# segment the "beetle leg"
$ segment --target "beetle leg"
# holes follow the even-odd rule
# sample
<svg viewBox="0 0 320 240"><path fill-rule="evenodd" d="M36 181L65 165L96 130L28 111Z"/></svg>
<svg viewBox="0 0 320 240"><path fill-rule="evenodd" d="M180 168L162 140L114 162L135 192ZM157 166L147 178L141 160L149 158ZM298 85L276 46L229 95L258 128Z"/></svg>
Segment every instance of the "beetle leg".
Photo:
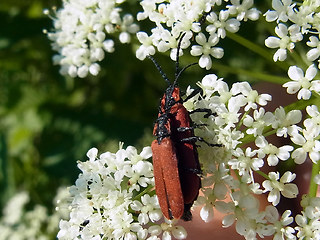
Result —
<svg viewBox="0 0 320 240"><path fill-rule="evenodd" d="M200 127L207 126L207 124L199 124L193 123L193 126L191 127L178 127L176 130L179 132L184 132L189 130L193 130Z"/></svg>
<svg viewBox="0 0 320 240"><path fill-rule="evenodd" d="M202 138L197 136L191 136L193 137L189 137L187 138L181 139L181 142L193 142L193 143L197 141L200 141L206 143L208 146L213 147L221 147L224 145L220 144L213 144L208 142Z"/></svg>
<svg viewBox="0 0 320 240"><path fill-rule="evenodd" d="M182 101L185 102L187 101L199 93L202 94L203 92L204 91L200 88L195 89L189 96L188 96Z"/></svg>
<svg viewBox="0 0 320 240"><path fill-rule="evenodd" d="M210 109L204 108L200 108L193 110L188 113L191 114L198 112L202 112L206 113L204 116L204 118L207 118L212 115L213 116L217 116L217 114L212 112Z"/></svg>
<svg viewBox="0 0 320 240"><path fill-rule="evenodd" d="M193 203L189 204L184 204L184 212L181 218L182 219L185 221L191 221L192 219L192 215L190 210L193 204Z"/></svg>
<svg viewBox="0 0 320 240"><path fill-rule="evenodd" d="M178 127L176 130L179 132L184 132L189 130L193 130L195 128L191 127Z"/></svg>

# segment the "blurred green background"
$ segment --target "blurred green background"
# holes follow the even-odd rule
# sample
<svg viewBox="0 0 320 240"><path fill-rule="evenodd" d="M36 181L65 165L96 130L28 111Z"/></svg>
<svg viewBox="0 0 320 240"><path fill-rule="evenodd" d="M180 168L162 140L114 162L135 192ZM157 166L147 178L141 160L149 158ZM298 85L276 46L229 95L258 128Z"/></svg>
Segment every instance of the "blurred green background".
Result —
<svg viewBox="0 0 320 240"><path fill-rule="evenodd" d="M31 201L30 205L39 204L50 207L58 187L72 185L79 174L76 164L78 160L86 161L86 152L92 147L97 147L100 151L116 151L119 141L123 141L126 145L135 145L138 149L151 143L153 123L157 115L159 99L162 95L166 85L150 60L139 61L135 56L136 45L123 45L116 41L114 54L107 54L101 65L102 72L96 77L88 77L83 79L64 77L59 74L59 66L53 66L52 57L55 53L51 50L50 42L42 29L52 30L52 20L42 14L43 9L61 5L61 1L35 0L1 0L0 9L0 192L0 210L14 193L24 190L30 194ZM240 47L229 39L225 39L223 44L229 46L223 59L227 66L234 66L250 69L254 65L255 71L271 68L269 64L259 61L256 54ZM194 86L206 73L196 66L188 69L181 79L180 85L182 89L189 85ZM170 78L174 75L175 66L173 62L168 60L168 56L156 54L156 59ZM226 75L227 70L221 65L219 70L211 71L223 77L236 81L244 77L248 78L243 72L239 78L235 73ZM251 38L258 38L256 34L252 34L250 23L246 23L243 32L249 29L248 34ZM184 66L197 60L184 56L180 65ZM134 15L139 8L137 1L128 6ZM264 39L260 36L259 42L263 44ZM245 61L240 60L239 56L245 56ZM264 32L263 27L257 31ZM233 52L231 48L238 49ZM219 59L219 64L224 63ZM279 69L275 68L274 73Z"/></svg>

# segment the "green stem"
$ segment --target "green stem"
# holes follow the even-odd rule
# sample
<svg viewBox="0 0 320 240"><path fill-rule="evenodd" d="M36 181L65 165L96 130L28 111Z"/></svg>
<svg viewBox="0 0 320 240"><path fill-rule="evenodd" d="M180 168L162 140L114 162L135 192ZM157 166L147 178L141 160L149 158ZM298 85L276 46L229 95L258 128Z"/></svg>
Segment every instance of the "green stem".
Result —
<svg viewBox="0 0 320 240"><path fill-rule="evenodd" d="M319 102L320 98L319 95L318 95L313 92L311 98L307 100L299 100L295 102L284 107L285 111L288 112L292 110L302 110L306 109L306 107L311 105L314 104L318 106L319 106Z"/></svg>
<svg viewBox="0 0 320 240"><path fill-rule="evenodd" d="M148 192L152 193L154 191L150 192L150 191L153 187L154 189L154 186L150 185L146 188L140 193L134 197L134 200L137 200L141 198L141 196L142 196Z"/></svg>
<svg viewBox="0 0 320 240"><path fill-rule="evenodd" d="M310 62L306 63L307 59L304 60L302 57L303 54L305 55L305 53L299 53L300 52L297 46L296 48L290 55L290 56L294 61L295 62L289 65L296 65L301 67L302 68L306 68L312 63Z"/></svg>
<svg viewBox="0 0 320 240"><path fill-rule="evenodd" d="M273 59L273 55L268 51L264 48L260 47L260 46L237 34L229 32L227 32L227 37L238 43L243 46L247 48L261 56L270 62L287 71L287 70L289 66L286 62L274 62Z"/></svg>
<svg viewBox="0 0 320 240"><path fill-rule="evenodd" d="M320 105L320 97L319 93L313 91L312 93L313 99L314 97L313 104L315 104L319 109Z"/></svg>
<svg viewBox="0 0 320 240"><path fill-rule="evenodd" d="M320 168L320 161L318 161L317 164L313 164L312 169L311 177L310 181L309 192L309 196L312 197L316 197L318 185L315 183L314 179L317 174L319 174Z"/></svg>
<svg viewBox="0 0 320 240"><path fill-rule="evenodd" d="M258 72L254 72L246 70L240 68L230 67L229 66L217 63L214 63L214 68L221 71L235 74L245 76L251 77L255 79L264 81L272 83L281 84L288 82L288 78L286 77L282 77L266 74Z"/></svg>
<svg viewBox="0 0 320 240"><path fill-rule="evenodd" d="M251 112L252 109L249 110L244 113L236 127L237 130L239 130L243 123L243 121L247 115Z"/></svg>
<svg viewBox="0 0 320 240"><path fill-rule="evenodd" d="M260 170L256 171L254 171L266 179L268 179L269 181L269 179L268 175L263 172Z"/></svg>

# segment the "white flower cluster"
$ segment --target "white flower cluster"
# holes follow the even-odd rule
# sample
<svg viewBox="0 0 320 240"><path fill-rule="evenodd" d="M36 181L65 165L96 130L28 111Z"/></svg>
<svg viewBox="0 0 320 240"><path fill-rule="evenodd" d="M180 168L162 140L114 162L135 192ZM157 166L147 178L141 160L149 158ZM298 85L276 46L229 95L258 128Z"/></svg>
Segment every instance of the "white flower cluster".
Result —
<svg viewBox="0 0 320 240"><path fill-rule="evenodd" d="M308 60L309 62L318 61L318 70L320 67L320 43L319 39L320 25L320 16L319 11L320 5L320 1L315 0L305 1L300 6L291 0L272 0L272 4L273 10L269 10L264 14L267 22L277 21L277 25L275 29L276 36L270 36L265 41L265 45L270 48L276 48L277 50L273 57L273 61L285 61L287 58L287 52L294 52L295 45L300 42L304 44L303 42L308 36L309 40L306 44L310 48L302 58ZM313 80L317 73L317 69L314 64L310 64L304 77L302 69L296 66L291 66L288 71L288 75L293 81L284 84L288 93L293 94L299 91L298 95L298 99L308 100L311 96L311 91L320 92L320 80Z"/></svg>
<svg viewBox="0 0 320 240"><path fill-rule="evenodd" d="M105 52L110 53L114 51L114 37L118 36L121 43L129 43L131 40L131 35L136 33L139 29L138 25L134 23L134 19L132 15L128 14L121 15L122 10L120 6L125 0L92 0L88 1L78 0L63 0L63 8L59 9L55 14L54 23L54 31L47 34L52 42L52 48L59 53L54 56L54 63L61 65L60 73L64 75L68 75L72 77L86 77L89 73L96 76L100 70L100 65L97 63L101 61L105 58ZM49 14L46 9L45 13Z"/></svg>
<svg viewBox="0 0 320 240"><path fill-rule="evenodd" d="M318 197L309 198L311 197L304 197L306 198L302 199L301 204L304 208L304 211L302 211L302 214L298 214L295 219L297 225L298 226L294 228L298 231L297 236L300 239L319 239L320 233L320 198Z"/></svg>
<svg viewBox="0 0 320 240"><path fill-rule="evenodd" d="M268 37L265 41L265 45L270 48L279 48L274 55L274 61L284 61L287 57L287 50L292 51L295 47L295 43L299 42L303 40L303 35L310 36L310 41L306 44L312 48L307 54L308 61L313 61L319 58L320 55L318 33L320 32L320 27L319 23L320 17L318 10L320 6L320 2L316 0L306 1L302 4L297 4L291 0L272 0L272 6L273 10L269 10L264 14L267 22L277 21L277 25L275 31L278 37L272 36Z"/></svg>
<svg viewBox="0 0 320 240"><path fill-rule="evenodd" d="M58 231L58 224L61 218L65 217L65 210L57 211L50 215L47 208L41 205L36 205L32 210L26 210L26 204L28 204L30 200L28 193L24 192L20 192L13 196L8 202L3 210L3 215L0 221L0 240L28 240L32 239L39 240L44 240L53 239L56 235ZM63 189L59 189L57 195L61 199L65 192Z"/></svg>
<svg viewBox="0 0 320 240"><path fill-rule="evenodd" d="M265 163L271 166L277 165L279 161L287 161L291 156L298 165L306 161L308 155L315 164L320 159L320 143L318 139L320 132L320 116L316 105L306 107L309 116L303 122L304 128L298 125L302 119L302 113L298 110L285 111L281 106L273 112L267 112L264 107L271 98L270 94L259 94L246 82L234 83L229 90L228 84L213 74L204 77L199 85L203 91L202 97L198 95L185 102L186 108L191 111L200 108L211 109L214 114L208 118L204 118L203 114L199 113L192 114L192 119L197 123L206 125L196 130L196 134L209 142L220 143L225 147L210 148L204 144L199 150L199 158L203 168L202 195L197 199L197 204L202 206L200 213L202 219L207 222L214 218L214 208L226 214L222 222L225 227L231 226L236 220L236 231L247 239L256 239L257 235L262 238L266 236L274 235L276 239L295 239L295 230L289 226L293 221L290 210L285 211L280 219L276 206L281 200L281 196L288 198L296 198L298 194L298 188L294 182L296 174L288 171L283 174L271 171L265 175L262 169ZM314 205L320 198L315 198L310 205L316 219L314 223L305 220L305 214L296 218L298 226L296 230L300 232L307 231L307 225L315 228L319 226L318 206ZM275 146L264 137L274 133L279 139L290 138L296 145ZM259 201L255 196L263 193L268 193L268 201L272 204L263 211L259 211ZM261 186L256 182L253 172L260 173L265 179ZM250 142L255 142L256 147L254 149L245 145ZM236 173L236 179L231 174L231 170ZM187 95L191 93L192 89L188 88ZM315 236L320 230L311 233ZM232 200L225 203L227 198Z"/></svg>
<svg viewBox="0 0 320 240"><path fill-rule="evenodd" d="M199 56L199 66L203 68L210 69L212 65L212 57L219 59L223 57L224 53L223 49L217 46L219 40L225 38L227 31L234 33L238 31L240 26L240 21L257 20L260 13L257 9L253 8L253 0L245 0L240 3L240 0L223 1L219 0L199 0L195 1L181 0L173 0L169 1L159 0L144 0L140 3L143 8L143 12L138 13L137 18L139 20L148 19L157 25L150 31L152 32L150 36L145 32L142 31L137 33L138 39L142 44L137 51L136 55L138 59L143 60L146 56L155 54L155 48L160 52L165 52L171 49L171 58L175 61L179 36L183 33L186 33L181 45L181 49L187 49L191 44L192 37L195 37L196 44L192 45L190 53L194 56ZM215 12L215 8L220 9ZM182 51L178 54L182 55ZM223 8L222 4L226 5Z"/></svg>
<svg viewBox="0 0 320 240"><path fill-rule="evenodd" d="M178 239L185 239L187 235L185 229L180 226L176 226L176 221L168 221L156 224L163 216L156 196L154 190L153 168L151 162L147 160L152 156L151 147L145 147L139 155L136 149L130 146L123 150L120 145L120 149L115 153L106 152L97 157L98 150L95 148L90 149L87 154L89 160L85 162L79 162L78 166L82 172L76 181L75 185L70 187L70 191L72 199L70 217L69 221L61 220L58 238L67 240L74 239L122 239L129 240L142 239L157 240L162 233L162 239L171 239L171 235Z"/></svg>

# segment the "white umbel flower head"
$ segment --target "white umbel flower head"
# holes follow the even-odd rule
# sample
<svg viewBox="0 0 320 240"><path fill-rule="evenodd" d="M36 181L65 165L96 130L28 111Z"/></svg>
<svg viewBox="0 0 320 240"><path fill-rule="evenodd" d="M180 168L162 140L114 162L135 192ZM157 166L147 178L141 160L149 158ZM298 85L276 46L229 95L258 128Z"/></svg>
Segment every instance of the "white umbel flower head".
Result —
<svg viewBox="0 0 320 240"><path fill-rule="evenodd" d="M185 239L187 234L183 227L175 225L176 222L172 222L169 226L164 229L158 223L163 217L157 198L152 191L154 187L153 168L151 163L148 159L152 156L151 147L145 147L140 154L132 145L123 150L120 143L120 149L115 153L106 152L98 155L98 149L94 148L90 149L87 153L89 160L85 162L79 162L78 166L82 172L76 181L74 186L70 186L70 191L72 202L69 207L71 208L70 220L60 220L60 230L58 234L58 239L68 239L83 238L90 235L90 239L101 239L100 236L108 236L108 238L121 239L145 239L153 235L149 228L155 226L159 227L158 236L162 231L164 235L172 235L179 239Z"/></svg>
<svg viewBox="0 0 320 240"><path fill-rule="evenodd" d="M131 40L131 35L135 34L139 29L138 25L134 23L134 18L131 14L120 15L122 1L112 0L105 1L101 0L88 1L71 0L67 1L63 1L63 7L55 12L54 23L54 29L47 34L52 43L52 48L59 53L54 57L55 63L61 66L60 72L64 75L83 78L90 74L95 76L99 73L100 69L98 62L102 61L105 57L105 52L110 53L114 51L114 43L113 38L118 35L121 43L129 43Z"/></svg>

